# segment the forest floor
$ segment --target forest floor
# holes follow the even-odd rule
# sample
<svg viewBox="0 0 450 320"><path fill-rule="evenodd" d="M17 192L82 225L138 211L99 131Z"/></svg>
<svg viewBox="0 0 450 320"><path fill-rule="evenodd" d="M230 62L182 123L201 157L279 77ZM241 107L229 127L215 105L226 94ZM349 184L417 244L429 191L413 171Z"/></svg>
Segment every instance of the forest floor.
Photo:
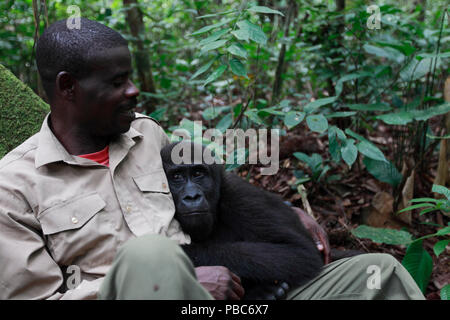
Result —
<svg viewBox="0 0 450 320"><path fill-rule="evenodd" d="M339 179L328 183L307 181L304 185L306 189L308 201L317 220L328 234L331 248L342 250L356 250L369 253L389 253L401 262L407 248L403 245L391 245L375 243L368 239L361 239L354 236L350 231L362 224L367 224L368 217L375 208L385 212L381 215L385 215L372 226L383 227L405 228L416 237L436 232L436 228L425 223L438 223L447 225L450 219L440 213L435 212L420 216L415 211L412 215L411 224L407 224L395 218L392 210L392 188L389 184L378 181L366 171L359 157L350 170L345 163L336 164L332 163L326 163L332 167L326 176L340 175ZM294 170L302 170L309 173L307 166L301 168L301 163L293 156L293 152L302 152L308 154L317 153L321 155L323 159L329 159L328 148L328 136L312 132L308 129L304 121L292 130L287 130L287 135L280 138L280 170L274 175L261 175L258 165L245 165L241 167L239 174L253 184L280 195L284 199L305 210L299 193L295 184ZM439 291L446 284L450 283L450 258L446 251L437 258L433 252L433 246L439 240L434 237L424 240L424 246L433 259L433 271L425 295L428 300L440 299ZM430 191L435 177L438 159L435 152L427 162L427 168L420 173L416 173L414 187L414 198L423 197L433 197ZM393 149L393 139L395 135L388 126L379 123L376 131L371 132L369 139L380 148L388 159L393 160L396 155ZM198 103L189 103L188 108L191 112L190 120L202 120L200 110L195 107ZM434 118L434 123L438 124L439 118ZM385 208L390 201L390 209Z"/></svg>

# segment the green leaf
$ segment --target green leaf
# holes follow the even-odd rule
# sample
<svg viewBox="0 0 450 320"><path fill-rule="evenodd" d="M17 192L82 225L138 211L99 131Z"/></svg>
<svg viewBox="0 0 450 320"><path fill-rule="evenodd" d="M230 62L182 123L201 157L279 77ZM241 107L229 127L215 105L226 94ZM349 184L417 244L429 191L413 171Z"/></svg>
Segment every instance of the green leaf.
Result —
<svg viewBox="0 0 450 320"><path fill-rule="evenodd" d="M427 203L421 203L419 204L414 205L410 206L409 206L397 212L400 213L412 210L419 208L428 207L433 206L433 204Z"/></svg>
<svg viewBox="0 0 450 320"><path fill-rule="evenodd" d="M384 103L376 103L374 104L353 104L347 105L348 108L352 110L363 111L387 111L391 110L391 107L388 105Z"/></svg>
<svg viewBox="0 0 450 320"><path fill-rule="evenodd" d="M301 112L293 111L287 112L284 118L284 124L290 129L294 127L303 121L305 114Z"/></svg>
<svg viewBox="0 0 450 320"><path fill-rule="evenodd" d="M442 252L444 252L446 248L446 246L450 243L450 239L446 239L448 240L442 240L437 242L433 248L433 250L437 258Z"/></svg>
<svg viewBox="0 0 450 320"><path fill-rule="evenodd" d="M387 162L387 161L384 155L381 150L380 150L374 145L366 141L361 141L357 146L358 150L364 155L369 158L376 160Z"/></svg>
<svg viewBox="0 0 450 320"><path fill-rule="evenodd" d="M227 51L234 55L241 57L245 59L247 58L247 52L246 50L241 44L237 43L232 43L227 49Z"/></svg>
<svg viewBox="0 0 450 320"><path fill-rule="evenodd" d="M247 76L247 72L245 67L240 60L234 58L229 61L231 69L231 70L234 74L238 76L242 76L246 78L248 78Z"/></svg>
<svg viewBox="0 0 450 320"><path fill-rule="evenodd" d="M441 290L440 293L441 300L450 300L450 284L445 285Z"/></svg>
<svg viewBox="0 0 450 320"><path fill-rule="evenodd" d="M347 164L350 168L355 161L356 161L357 157L358 151L355 145L354 146L355 140L351 139L347 139L345 144L341 149L341 154L343 159Z"/></svg>
<svg viewBox="0 0 450 320"><path fill-rule="evenodd" d="M400 230L381 228L376 228L365 225L361 225L352 230L352 234L359 238L367 238L377 243L380 243L396 245L404 245L408 244L412 242L412 236L409 232Z"/></svg>
<svg viewBox="0 0 450 320"><path fill-rule="evenodd" d="M204 45L208 44L217 40L223 35L230 31L231 30L230 28L226 28L226 29L219 30L215 32L210 36L206 38L201 40L199 43L200 46L204 46Z"/></svg>
<svg viewBox="0 0 450 320"><path fill-rule="evenodd" d="M231 32L240 40L244 40L248 41L248 39L249 39L259 44L264 45L267 43L267 37L263 31L259 26L252 23L247 20L244 20L237 22L237 26L241 29Z"/></svg>
<svg viewBox="0 0 450 320"><path fill-rule="evenodd" d="M450 234L450 226L446 227L445 227L441 229L436 232L436 235L441 236L445 235Z"/></svg>
<svg viewBox="0 0 450 320"><path fill-rule="evenodd" d="M327 114L326 117L327 119L334 118L347 117L352 116L356 114L357 113L353 111L351 112L348 111L344 112L338 112Z"/></svg>
<svg viewBox="0 0 450 320"><path fill-rule="evenodd" d="M341 158L341 152L340 148L341 148L337 139L337 135L336 128L335 126L331 126L328 131L329 147L329 149L328 149L332 159L335 163L339 162Z"/></svg>
<svg viewBox="0 0 450 320"><path fill-rule="evenodd" d="M225 45L228 40L217 40L219 41L214 41L207 44L201 48L200 53L203 54L206 52L219 48Z"/></svg>
<svg viewBox="0 0 450 320"><path fill-rule="evenodd" d="M227 19L223 21L215 24L206 26L192 33L191 36L193 35L197 35L205 33L214 29L223 26L233 20L231 19Z"/></svg>
<svg viewBox="0 0 450 320"><path fill-rule="evenodd" d="M216 130L217 129L223 133L225 133L226 129L230 128L230 127L232 124L232 114L230 113L228 113L220 120L216 126Z"/></svg>
<svg viewBox="0 0 450 320"><path fill-rule="evenodd" d="M212 65L216 59L214 59L212 60L197 70L194 74L189 80L193 80L194 79L208 70Z"/></svg>
<svg viewBox="0 0 450 320"><path fill-rule="evenodd" d="M222 15L224 15L238 11L234 9L232 10L231 10L223 12L213 14L209 14L197 17L196 18L196 19L200 19L214 17Z"/></svg>
<svg viewBox="0 0 450 320"><path fill-rule="evenodd" d="M342 94L343 86L344 82L348 81L366 77L371 77L374 75L368 72L358 72L356 73L347 74L343 76L337 81L335 90L336 92L336 97L340 96L341 92Z"/></svg>
<svg viewBox="0 0 450 320"><path fill-rule="evenodd" d="M450 190L443 186L439 185L433 184L432 188L432 192L438 193L444 195L449 201L450 199Z"/></svg>
<svg viewBox="0 0 450 320"><path fill-rule="evenodd" d="M280 11L271 9L267 7L263 6L253 6L246 10L258 13L275 14L279 14L277 15L285 16Z"/></svg>
<svg viewBox="0 0 450 320"><path fill-rule="evenodd" d="M328 126L328 122L326 118L321 114L317 114L319 115L311 115L307 116L306 121L308 126L312 131L321 133L327 130Z"/></svg>
<svg viewBox="0 0 450 320"><path fill-rule="evenodd" d="M203 110L202 115L203 118L207 121L212 120L219 116L222 112L227 111L231 108L228 106L222 106L220 107L209 107Z"/></svg>
<svg viewBox="0 0 450 320"><path fill-rule="evenodd" d="M384 114L376 117L377 119L381 120L387 124L392 125L404 125L409 123L413 121L413 114L410 112L404 111L400 111L402 112Z"/></svg>
<svg viewBox="0 0 450 320"><path fill-rule="evenodd" d="M432 70L431 66L434 65L433 59L429 58L426 58L419 61L415 59L412 60L400 73L400 78L405 81L407 82L412 81L419 79L423 77L431 70Z"/></svg>
<svg viewBox="0 0 450 320"><path fill-rule="evenodd" d="M264 123L258 115L256 110L252 109L246 110L244 114L252 121L258 124L263 125L264 125Z"/></svg>
<svg viewBox="0 0 450 320"><path fill-rule="evenodd" d="M423 293L425 293L426 288L429 282L433 266L432 259L428 252L424 249L422 244L422 240L411 242L411 244L408 247L405 255L402 261L402 265L406 268L413 278Z"/></svg>
<svg viewBox="0 0 450 320"><path fill-rule="evenodd" d="M307 164L307 165L311 170L313 174L314 175L318 174L321 171L320 166L322 165L323 161L322 157L318 154L314 153L310 156L309 156L304 153L300 152L296 152L292 154L298 159L303 162Z"/></svg>
<svg viewBox="0 0 450 320"><path fill-rule="evenodd" d="M309 103L304 107L304 111L308 114L314 111L320 107L331 103L335 101L337 97L333 96L335 97L330 97L326 98L318 99L314 101Z"/></svg>
<svg viewBox="0 0 450 320"><path fill-rule="evenodd" d="M386 58L397 63L401 63L404 59L405 57L402 53L395 49L387 47L382 48L367 44L366 43L363 47L366 52L370 54L372 54L376 56Z"/></svg>
<svg viewBox="0 0 450 320"><path fill-rule="evenodd" d="M379 181L387 183L395 187L399 185L402 180L402 175L393 164L389 161L383 161L375 160L364 156L363 162L367 169L369 173L375 177Z"/></svg>
<svg viewBox="0 0 450 320"><path fill-rule="evenodd" d="M214 81L220 77L227 68L227 65L221 65L204 81L203 86L205 86L210 83Z"/></svg>

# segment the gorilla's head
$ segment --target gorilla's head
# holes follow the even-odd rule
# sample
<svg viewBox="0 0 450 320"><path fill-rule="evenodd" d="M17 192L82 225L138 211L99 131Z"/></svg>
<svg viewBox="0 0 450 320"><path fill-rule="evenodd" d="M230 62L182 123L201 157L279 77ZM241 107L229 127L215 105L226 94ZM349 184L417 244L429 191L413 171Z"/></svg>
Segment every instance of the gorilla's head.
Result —
<svg viewBox="0 0 450 320"><path fill-rule="evenodd" d="M161 150L161 155L165 172L167 177L176 208L175 218L179 221L184 232L188 233L194 242L198 242L207 238L213 230L217 217L217 209L220 197L220 188L223 170L223 166L218 164L205 164L211 162L204 160L213 158L213 154L211 150L201 145L183 141L168 145Z"/></svg>

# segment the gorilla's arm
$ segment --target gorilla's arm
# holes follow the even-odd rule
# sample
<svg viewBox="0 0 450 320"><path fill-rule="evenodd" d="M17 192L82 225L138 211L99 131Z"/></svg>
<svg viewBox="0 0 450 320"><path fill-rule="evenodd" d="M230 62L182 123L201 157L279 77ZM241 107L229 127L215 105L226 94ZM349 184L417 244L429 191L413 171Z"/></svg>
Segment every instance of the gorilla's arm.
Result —
<svg viewBox="0 0 450 320"><path fill-rule="evenodd" d="M240 242L216 243L204 243L184 245L183 248L196 266L221 265L225 266L242 278L242 279L257 283L265 283L277 281L284 281L291 285L301 285L316 276L323 264L320 255L310 248L303 246L299 243L296 244L292 243L287 244L260 242Z"/></svg>

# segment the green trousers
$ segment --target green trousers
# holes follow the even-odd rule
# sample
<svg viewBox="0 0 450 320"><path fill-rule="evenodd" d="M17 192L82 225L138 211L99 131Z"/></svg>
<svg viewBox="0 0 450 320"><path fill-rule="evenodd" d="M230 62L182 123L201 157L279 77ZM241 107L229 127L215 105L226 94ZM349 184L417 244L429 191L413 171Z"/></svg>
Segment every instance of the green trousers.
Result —
<svg viewBox="0 0 450 320"><path fill-rule="evenodd" d="M108 300L112 299L185 300L204 300L213 299L211 295L203 288L196 278L194 267L189 258L175 241L156 235L146 235L129 241L119 250L114 261L103 282L97 298ZM328 300L414 299L424 299L423 294L407 271L395 258L387 254L367 254L348 258L342 259L326 265L318 276L303 286L290 291L286 299L303 300L315 299Z"/></svg>

